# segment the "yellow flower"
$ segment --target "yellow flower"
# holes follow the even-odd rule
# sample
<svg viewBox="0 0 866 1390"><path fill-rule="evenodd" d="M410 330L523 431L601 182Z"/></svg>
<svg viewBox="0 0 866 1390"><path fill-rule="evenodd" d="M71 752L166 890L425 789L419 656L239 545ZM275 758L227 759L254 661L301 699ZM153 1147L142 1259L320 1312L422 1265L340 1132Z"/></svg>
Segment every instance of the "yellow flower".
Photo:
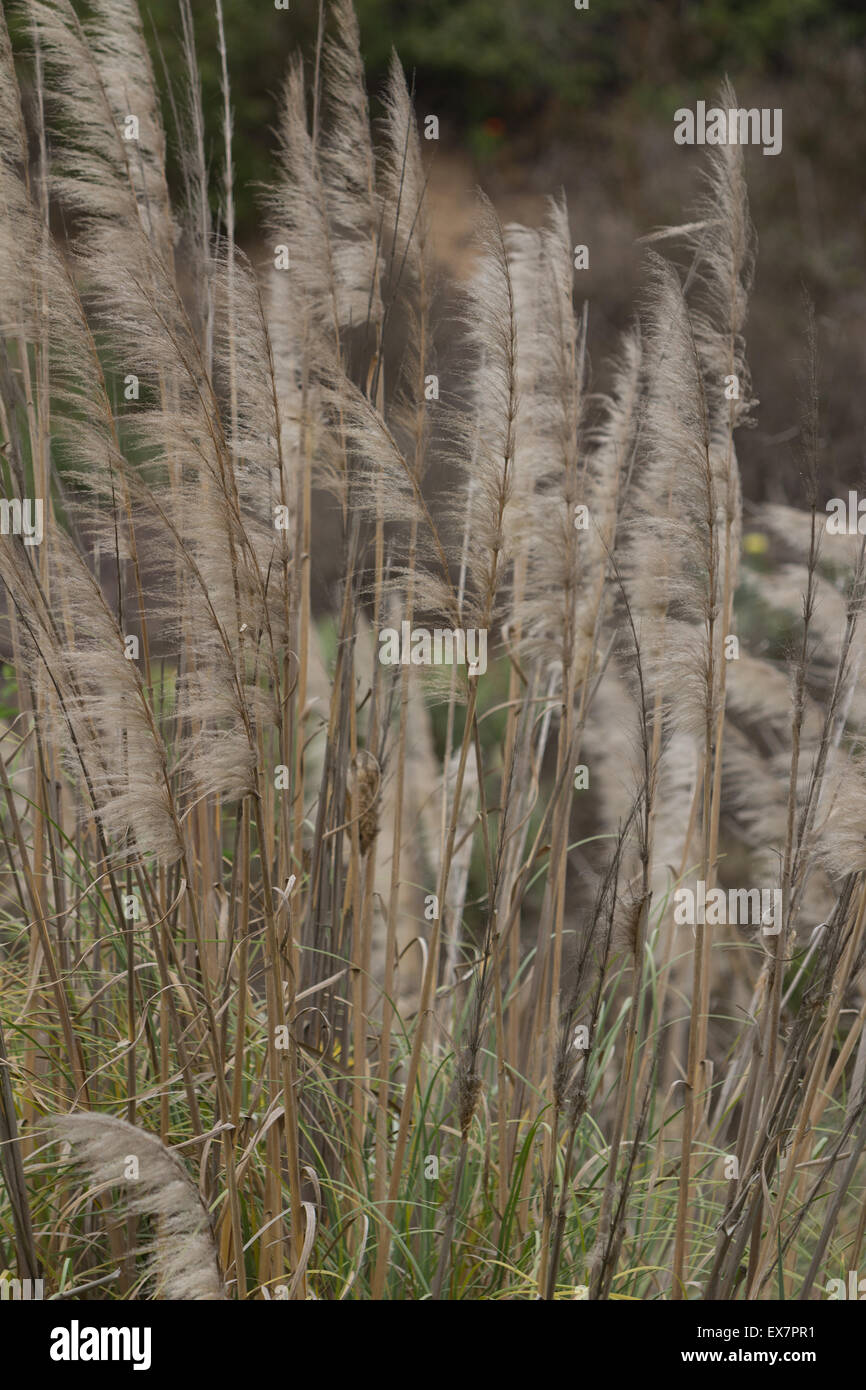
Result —
<svg viewBox="0 0 866 1390"><path fill-rule="evenodd" d="M768 548L768 542L767 537L764 533L758 532L749 532L744 534L742 543L744 552L749 555L761 555L766 553Z"/></svg>

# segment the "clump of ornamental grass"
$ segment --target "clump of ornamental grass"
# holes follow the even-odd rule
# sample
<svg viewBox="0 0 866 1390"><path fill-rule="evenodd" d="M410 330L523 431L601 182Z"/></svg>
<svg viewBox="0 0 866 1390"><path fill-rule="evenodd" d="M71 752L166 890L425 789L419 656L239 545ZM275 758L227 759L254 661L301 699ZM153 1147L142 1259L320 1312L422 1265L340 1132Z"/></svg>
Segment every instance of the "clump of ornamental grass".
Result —
<svg viewBox="0 0 866 1390"><path fill-rule="evenodd" d="M744 332L756 250L739 147L713 147L695 215L648 238L645 291L614 361L591 373L589 312L575 297L569 208L557 198L540 228L506 225L479 196L477 256L460 317L461 386L439 392L442 297L413 99L396 56L375 107L367 97L357 22L349 0L323 5L314 53L293 57L280 98L273 178L262 199L262 253L252 260L235 241L230 64L217 0L222 128L204 129L192 8L180 0L183 68L161 92L134 0L97 0L83 20L68 0L24 0L18 53L0 22L0 465L6 512L39 499L42 540L11 525L0 539L3 661L11 668L0 740L0 1263L64 1296L306 1299L811 1298L861 1258L866 1117L864 770L861 612L865 548L823 534L816 329L808 309L799 434L804 505L766 508L750 521L786 548L775 574L748 563L735 437L753 416ZM381 660L383 630L486 634L485 668ZM678 920L679 895L697 888L778 890L777 925Z"/></svg>

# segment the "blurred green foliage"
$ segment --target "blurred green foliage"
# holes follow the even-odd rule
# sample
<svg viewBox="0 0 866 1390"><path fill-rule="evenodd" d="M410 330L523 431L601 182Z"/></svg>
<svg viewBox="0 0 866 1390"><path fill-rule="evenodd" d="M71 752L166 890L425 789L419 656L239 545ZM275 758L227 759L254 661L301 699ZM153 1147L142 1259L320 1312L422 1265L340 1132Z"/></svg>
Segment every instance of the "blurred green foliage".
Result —
<svg viewBox="0 0 866 1390"><path fill-rule="evenodd" d="M861 0L591 0L587 10L576 11L572 0L356 0L368 73L373 91L382 82L393 47L416 82L421 114L435 110L447 132L466 138L473 153L482 157L501 139L543 116L548 123L627 88L642 90L648 103L678 93L684 99L727 71L737 80L745 72L785 73L805 42L839 49L866 39L866 7ZM272 0L223 0L232 86L241 235L252 230L255 204L254 185L268 180L277 101L290 55L299 49L310 56L315 42L318 0L290 0L290 10L276 10ZM212 160L219 162L219 68L214 10L207 0L195 0L194 13L204 104L210 123ZM175 85L183 74L176 0L151 0L143 5L146 26L161 50L170 79Z"/></svg>
<svg viewBox="0 0 866 1390"><path fill-rule="evenodd" d="M12 720L18 715L17 682L16 675L13 667L4 661L0 667L0 719L7 722Z"/></svg>

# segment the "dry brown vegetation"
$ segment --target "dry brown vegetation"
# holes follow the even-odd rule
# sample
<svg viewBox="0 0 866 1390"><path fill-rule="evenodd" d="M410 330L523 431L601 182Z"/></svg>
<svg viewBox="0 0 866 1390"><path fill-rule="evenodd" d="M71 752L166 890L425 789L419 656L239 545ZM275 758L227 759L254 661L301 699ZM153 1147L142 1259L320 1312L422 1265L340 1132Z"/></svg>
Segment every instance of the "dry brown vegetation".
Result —
<svg viewBox="0 0 866 1390"><path fill-rule="evenodd" d="M262 200L269 263L253 267L235 244L228 53L221 49L226 115L221 133L203 130L191 9L182 3L188 74L167 115L182 155L183 186L171 200L162 112L134 0L97 0L85 27L67 0L28 0L23 105L8 31L0 28L0 425L5 496L43 500L44 539L0 538L6 680L1 755L0 1265L63 1296L305 1299L812 1298L861 1260L866 1129L864 773L860 539L823 536L814 329L807 311L800 427L804 511L768 506L744 542L735 434L753 412L743 336L755 251L739 148L710 152L702 201L686 225L648 238L645 297L599 392L589 386L587 310L575 304L574 241L561 199L540 229L506 225L478 198L479 253L463 312L461 390L437 397L437 289L422 146L398 61L372 126L350 0L331 4L315 51L286 77L273 181ZM379 633L405 623L489 633L487 670L381 663ZM675 891L696 885L781 892L781 929L675 921ZM329 611L313 611L313 576L322 534L339 536L340 584ZM788 549L786 565L770 575L752 557L766 533Z"/></svg>

